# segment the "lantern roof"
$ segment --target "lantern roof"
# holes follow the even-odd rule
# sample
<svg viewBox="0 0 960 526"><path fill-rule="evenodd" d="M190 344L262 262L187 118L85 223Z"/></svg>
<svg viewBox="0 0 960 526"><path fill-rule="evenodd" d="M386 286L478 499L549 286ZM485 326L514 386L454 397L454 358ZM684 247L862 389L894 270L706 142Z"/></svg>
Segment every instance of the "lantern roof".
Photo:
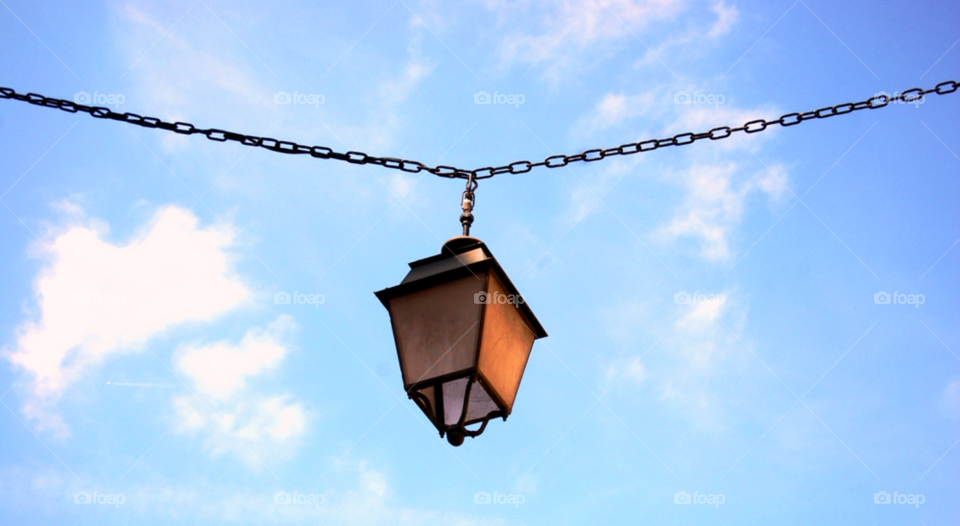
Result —
<svg viewBox="0 0 960 526"><path fill-rule="evenodd" d="M480 273L492 268L507 290L506 293L522 299L522 296L497 261L487 246L479 239L468 236L457 236L445 241L440 254L409 263L411 269L399 285L381 290L374 294L389 311L389 300L459 278ZM523 317L530 331L539 339L548 335L526 302L522 301L515 305Z"/></svg>

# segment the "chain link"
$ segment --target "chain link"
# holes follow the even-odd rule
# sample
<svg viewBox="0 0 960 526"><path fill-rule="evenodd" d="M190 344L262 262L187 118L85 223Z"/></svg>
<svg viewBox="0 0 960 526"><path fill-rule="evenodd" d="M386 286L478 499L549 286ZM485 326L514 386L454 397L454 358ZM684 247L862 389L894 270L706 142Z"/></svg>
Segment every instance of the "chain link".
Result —
<svg viewBox="0 0 960 526"><path fill-rule="evenodd" d="M476 181L502 174L522 174L539 167L558 168L573 162L594 162L613 156L625 156L671 146L685 146L702 139L719 140L740 132L750 134L763 131L774 125L789 127L808 120L826 118L861 110L882 108L893 102L916 103L929 94L943 95L955 92L960 85L957 81L945 81L930 89L911 88L895 96L880 94L860 102L840 104L802 113L789 113L773 120L756 119L737 127L721 126L702 133L681 133L668 138L647 140L604 149L590 149L574 155L552 155L539 162L516 161L506 165L468 170L446 165L432 167L417 161L386 157L375 157L362 152L350 151L342 154L324 146L308 146L293 142L242 134L213 128L207 129L196 128L193 124L181 122L169 123L153 117L145 117L131 113L118 113L106 107L89 106L33 93L21 94L10 88L0 87L0 99L11 99L72 113L83 112L97 118L115 120L147 128L156 128L186 135L200 134L213 141L222 142L231 141L284 154L306 154L318 159L332 159L357 164L372 164L411 173L426 171L436 176Z"/></svg>

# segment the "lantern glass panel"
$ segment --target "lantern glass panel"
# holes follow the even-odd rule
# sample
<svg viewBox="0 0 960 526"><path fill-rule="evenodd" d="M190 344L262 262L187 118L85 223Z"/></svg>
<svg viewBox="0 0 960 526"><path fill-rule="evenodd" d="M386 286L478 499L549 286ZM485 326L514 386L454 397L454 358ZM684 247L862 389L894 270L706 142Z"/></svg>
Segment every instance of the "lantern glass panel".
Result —
<svg viewBox="0 0 960 526"><path fill-rule="evenodd" d="M515 303L509 301L509 292L498 278L496 273L490 273L487 295L489 302L486 306L478 368L480 373L505 405L509 414L511 410L534 341L537 336L529 326Z"/></svg>
<svg viewBox="0 0 960 526"><path fill-rule="evenodd" d="M461 378L443 384L444 418L444 425L449 426L456 425L459 421L462 412L464 393L468 378Z"/></svg>
<svg viewBox="0 0 960 526"><path fill-rule="evenodd" d="M469 423L481 420L492 412L500 411L500 409L484 387L480 382L475 382L471 388L470 399L467 415L465 422Z"/></svg>
<svg viewBox="0 0 960 526"><path fill-rule="evenodd" d="M473 301L474 295L484 289L485 275L468 276L433 287L390 299L390 310L406 389L412 384L475 367L482 305Z"/></svg>
<svg viewBox="0 0 960 526"><path fill-rule="evenodd" d="M469 377L465 377L443 383L444 425L453 426L459 423L463 408L463 403L466 387L469 381ZM500 409L481 383L475 381L471 387L469 403L465 423L480 421L490 413L499 411Z"/></svg>
<svg viewBox="0 0 960 526"><path fill-rule="evenodd" d="M435 392L435 387L431 385L418 390L417 392L425 397L427 404L425 406L423 400L417 399L416 401L428 418L433 422L435 418L436 402L434 394Z"/></svg>

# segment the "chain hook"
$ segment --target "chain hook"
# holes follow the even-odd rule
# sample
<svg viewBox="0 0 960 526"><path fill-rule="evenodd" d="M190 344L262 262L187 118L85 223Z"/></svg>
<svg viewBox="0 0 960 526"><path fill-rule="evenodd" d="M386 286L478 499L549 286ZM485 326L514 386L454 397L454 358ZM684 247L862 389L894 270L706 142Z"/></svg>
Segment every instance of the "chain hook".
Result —
<svg viewBox="0 0 960 526"><path fill-rule="evenodd" d="M463 227L463 236L470 236L470 228L475 218L472 213L476 200L474 191L476 190L479 184L475 178L475 173L471 171L468 176L466 187L461 196L461 205L463 212L460 217L460 221Z"/></svg>

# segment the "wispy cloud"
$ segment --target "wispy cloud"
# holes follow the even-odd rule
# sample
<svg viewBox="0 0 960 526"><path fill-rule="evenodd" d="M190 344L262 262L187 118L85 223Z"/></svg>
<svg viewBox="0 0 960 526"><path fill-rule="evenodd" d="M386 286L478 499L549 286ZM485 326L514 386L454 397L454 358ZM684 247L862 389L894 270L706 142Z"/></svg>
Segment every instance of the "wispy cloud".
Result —
<svg viewBox="0 0 960 526"><path fill-rule="evenodd" d="M724 380L732 374L744 375L742 355L737 338L744 338L740 333L745 321L745 311L735 289L716 294L691 296L691 301L665 309L654 301L640 302L633 300L619 304L604 312L608 331L615 340L626 343L641 335L656 335L657 341L640 352L632 351L608 362L603 371L603 388L613 387L620 394L639 391L644 394L644 404L651 406L659 405L665 412L677 415L696 431L717 432L731 425L724 400L729 387ZM674 299L662 296L658 301L666 302Z"/></svg>
<svg viewBox="0 0 960 526"><path fill-rule="evenodd" d="M662 167L660 180L670 184L681 184L687 192L675 209L674 216L650 235L667 244L685 238L693 238L699 242L699 255L707 261L727 261L735 251L731 246L731 236L743 220L745 205L752 195L762 195L776 204L784 193L789 176L787 168L779 163L762 164L752 151L758 148L770 138L737 138L710 142L708 151L697 145L688 147L689 161L684 165ZM683 91L661 85L635 94L619 92L605 94L591 110L581 117L571 133L578 142L591 144L614 132L619 136L626 132L636 140L660 138L683 132L702 132L721 125L738 125L761 116L776 114L776 109L765 107L746 109L739 108L722 93L701 93L690 85ZM593 192L577 188L572 195L572 208L581 212L593 202ZM602 183L631 165L610 162L598 176Z"/></svg>
<svg viewBox="0 0 960 526"><path fill-rule="evenodd" d="M352 114L349 121L343 119L344 110L331 93L325 93L316 79L289 78L288 74L277 75L240 38L221 22L223 18L206 9L195 9L171 32L159 21L160 13L126 4L119 12L117 33L125 44L122 48L130 61L139 60L129 74L138 96L132 97L145 112L158 108L165 119L208 122L221 126L253 131L276 126L273 132L297 139L320 141L339 148L381 151L390 147L400 133L400 107L432 72L434 64L420 52L421 42L428 30L417 16L410 17L406 59L392 76L388 71L374 82L360 82L357 90L350 94L357 101L367 100L360 107L367 111ZM313 106L275 104L274 96L281 91L308 93L323 101ZM162 139L169 150L183 148L191 139L166 133ZM325 60L328 49L311 50L311 59ZM189 31L193 26L204 27L206 32ZM344 59L359 51L351 49ZM161 34L164 40L154 46Z"/></svg>
<svg viewBox="0 0 960 526"><path fill-rule="evenodd" d="M642 58L634 63L635 67L657 64L664 60L671 62L681 59L687 61L702 54L720 42L720 37L729 33L739 19L739 12L735 6L727 6L725 2L721 1L712 4L709 9L715 18L709 27L697 26L670 37L648 49Z"/></svg>
<svg viewBox="0 0 960 526"><path fill-rule="evenodd" d="M714 38L720 36L729 32L738 19L740 13L735 6L728 6L722 1L718 1L711 5L711 11L716 14L717 18L707 35L708 38Z"/></svg>
<svg viewBox="0 0 960 526"><path fill-rule="evenodd" d="M746 199L750 194L758 191L777 198L785 188L782 184L786 177L786 169L781 165L775 165L768 170L748 171L739 163L730 162L722 165L695 165L682 172L672 174L687 188L687 194L671 221L659 229L656 235L668 241L691 236L699 241L701 258L712 261L728 260L733 252L730 246L730 237L733 231L742 221Z"/></svg>
<svg viewBox="0 0 960 526"><path fill-rule="evenodd" d="M251 328L238 344L222 341L201 345L189 345L180 350L177 365L194 383L200 392L219 398L227 398L246 387L247 378L275 369L288 353L286 347L278 340L295 327L293 319L288 316L281 316L265 330Z"/></svg>
<svg viewBox="0 0 960 526"><path fill-rule="evenodd" d="M685 0L560 0L544 3L512 2L501 0L487 0L487 7L497 12L501 21L520 20L526 22L511 31L501 41L499 51L501 59L506 67L517 65L543 68L542 77L555 81L587 58L581 53L605 44L635 37L637 33L651 25L673 18L686 7ZM539 19L540 24L529 24L530 19ZM540 28L530 30L531 26Z"/></svg>
<svg viewBox="0 0 960 526"><path fill-rule="evenodd" d="M721 297L713 298L691 305L681 305L673 324L673 331L664 339L662 357L656 365L650 364L650 373L662 402L686 415L692 427L703 430L715 430L728 425L721 393L725 388L717 381L731 373L729 358L736 352L736 338L726 327L733 326L737 331L742 324L744 312L736 308L732 300L733 294L729 291Z"/></svg>
<svg viewBox="0 0 960 526"><path fill-rule="evenodd" d="M192 394L173 397L178 431L186 434L203 436L204 447L213 455L234 454L255 469L262 468L265 459L284 458L292 456L305 431L306 413L301 404L293 401L290 395L263 394L248 386L248 381L276 369L289 351L283 341L297 326L290 316L281 316L265 329L253 328L236 344L227 341L187 345L178 351L177 366L191 381L195 390Z"/></svg>

